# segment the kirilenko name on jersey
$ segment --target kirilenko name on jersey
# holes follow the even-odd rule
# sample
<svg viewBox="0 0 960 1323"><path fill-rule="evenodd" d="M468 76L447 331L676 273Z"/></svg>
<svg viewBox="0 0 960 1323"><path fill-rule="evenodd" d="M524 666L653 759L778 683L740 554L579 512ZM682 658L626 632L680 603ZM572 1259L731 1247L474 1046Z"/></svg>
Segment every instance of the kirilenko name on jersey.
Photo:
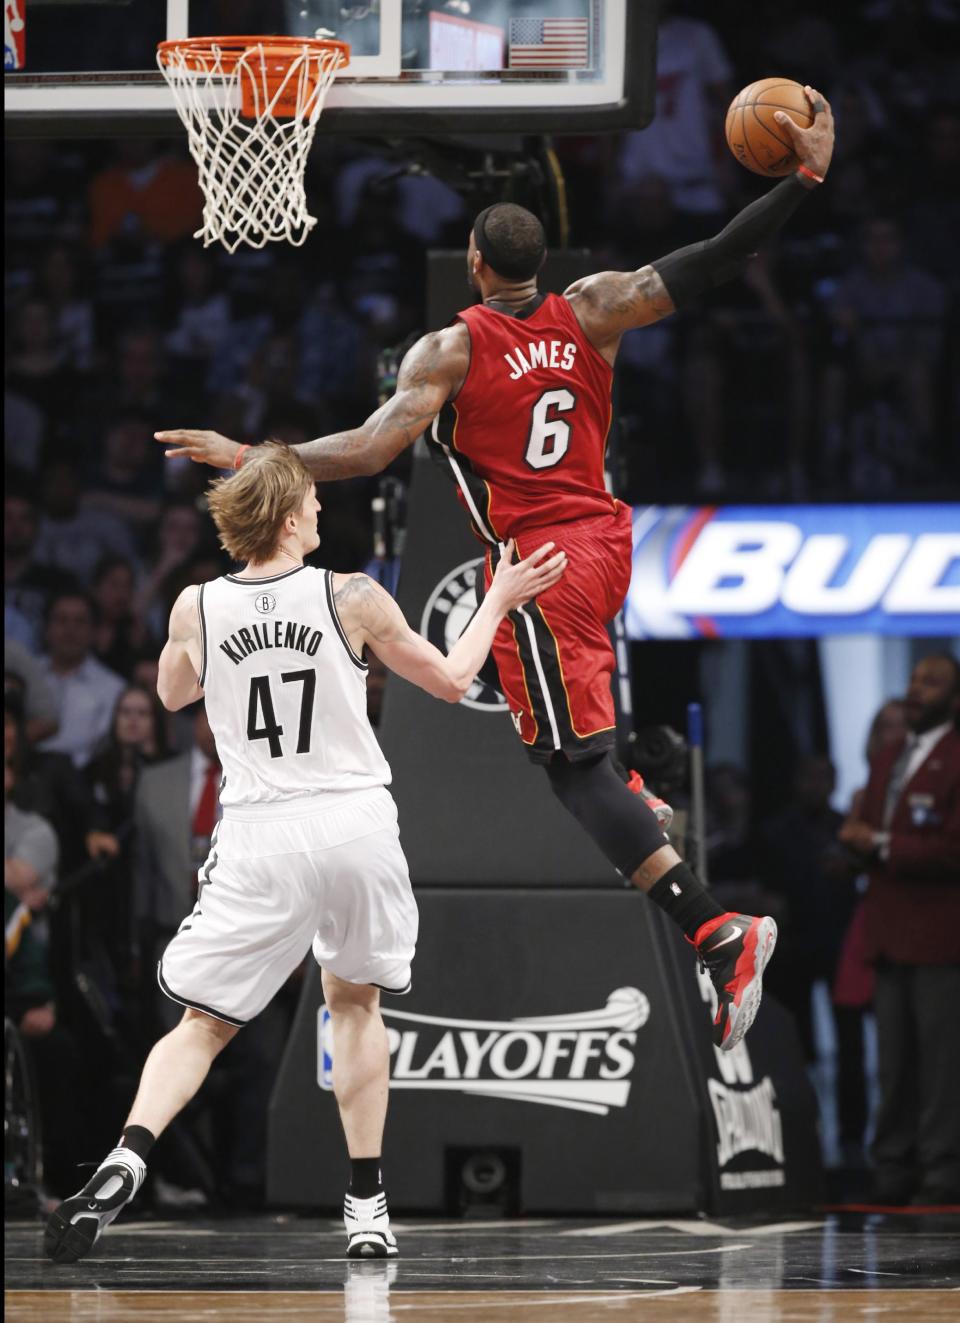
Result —
<svg viewBox="0 0 960 1323"><path fill-rule="evenodd" d="M268 649L284 649L298 651L312 657L316 654L322 637L322 630L292 621L285 622L276 620L241 627L219 643L219 647L234 664L238 665L251 654Z"/></svg>

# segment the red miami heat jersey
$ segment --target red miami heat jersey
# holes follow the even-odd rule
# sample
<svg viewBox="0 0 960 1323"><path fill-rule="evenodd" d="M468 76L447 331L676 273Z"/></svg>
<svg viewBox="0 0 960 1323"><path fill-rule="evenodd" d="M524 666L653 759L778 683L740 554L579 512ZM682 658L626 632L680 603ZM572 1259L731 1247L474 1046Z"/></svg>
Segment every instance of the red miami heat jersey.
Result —
<svg viewBox="0 0 960 1323"><path fill-rule="evenodd" d="M605 488L604 455L611 414L612 369L588 341L566 298L549 293L527 316L512 316L480 304L458 313L470 332L470 368L456 399L444 406L428 433L428 440L448 462L477 535L494 545L531 529L615 511L617 503Z"/></svg>

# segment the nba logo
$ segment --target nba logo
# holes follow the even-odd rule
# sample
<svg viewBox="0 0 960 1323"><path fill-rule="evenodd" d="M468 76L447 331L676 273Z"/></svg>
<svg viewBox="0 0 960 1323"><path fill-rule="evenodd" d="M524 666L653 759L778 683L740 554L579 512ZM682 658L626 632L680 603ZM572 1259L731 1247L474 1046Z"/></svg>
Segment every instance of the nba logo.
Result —
<svg viewBox="0 0 960 1323"><path fill-rule="evenodd" d="M25 22L23 14L24 0L5 0L5 40L4 63L5 70L18 70L24 68L25 52Z"/></svg>
<svg viewBox="0 0 960 1323"><path fill-rule="evenodd" d="M317 1081L320 1088L326 1091L332 1091L333 1087L332 1073L333 1063L333 1036L331 1015L326 1005L322 1005L318 1012L318 1032Z"/></svg>

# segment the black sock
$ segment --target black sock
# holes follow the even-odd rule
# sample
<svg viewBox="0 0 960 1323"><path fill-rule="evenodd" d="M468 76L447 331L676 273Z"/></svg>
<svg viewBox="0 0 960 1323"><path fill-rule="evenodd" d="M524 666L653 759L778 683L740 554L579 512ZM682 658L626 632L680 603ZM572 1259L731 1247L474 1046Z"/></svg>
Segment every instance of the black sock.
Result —
<svg viewBox="0 0 960 1323"><path fill-rule="evenodd" d="M151 1149L156 1141L156 1137L145 1127L134 1125L129 1125L124 1129L118 1146L127 1148L138 1155L141 1159L146 1160Z"/></svg>
<svg viewBox="0 0 960 1323"><path fill-rule="evenodd" d="M701 926L726 912L702 886L686 864L680 862L660 878L647 894L684 932L692 941Z"/></svg>
<svg viewBox="0 0 960 1323"><path fill-rule="evenodd" d="M370 1158L351 1159L351 1173L350 1192L360 1199L367 1199L372 1198L378 1194L382 1188L381 1160L379 1156Z"/></svg>

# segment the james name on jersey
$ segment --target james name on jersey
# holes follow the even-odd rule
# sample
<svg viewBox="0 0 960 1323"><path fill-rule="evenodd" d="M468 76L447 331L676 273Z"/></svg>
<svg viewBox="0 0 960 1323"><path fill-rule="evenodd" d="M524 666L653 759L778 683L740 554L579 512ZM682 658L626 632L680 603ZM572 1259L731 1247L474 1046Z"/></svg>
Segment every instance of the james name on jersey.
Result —
<svg viewBox="0 0 960 1323"><path fill-rule="evenodd" d="M241 627L218 644L221 650L236 666L251 654L266 649L287 649L301 652L311 657L316 654L323 635L320 629L293 621L284 622L278 620Z"/></svg>
<svg viewBox="0 0 960 1323"><path fill-rule="evenodd" d="M504 357L511 368L510 379L517 380L535 368L544 368L559 369L569 372L573 369L577 347L575 343L553 339L549 341L528 342L526 356L520 346L514 346L511 352L505 353Z"/></svg>

